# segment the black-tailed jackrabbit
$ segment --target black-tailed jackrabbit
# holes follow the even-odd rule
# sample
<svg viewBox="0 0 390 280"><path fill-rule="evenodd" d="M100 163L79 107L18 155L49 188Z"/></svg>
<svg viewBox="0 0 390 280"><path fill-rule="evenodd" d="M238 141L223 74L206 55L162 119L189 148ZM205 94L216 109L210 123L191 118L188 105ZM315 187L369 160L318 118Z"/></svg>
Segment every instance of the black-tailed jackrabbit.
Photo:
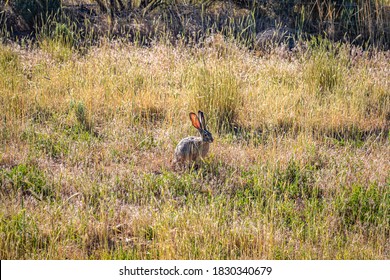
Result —
<svg viewBox="0 0 390 280"><path fill-rule="evenodd" d="M203 111L198 111L198 116L192 112L189 115L192 123L195 128L197 128L201 136L200 137L190 136L183 139L179 142L175 149L174 159L174 163L183 163L188 162L195 161L201 158L205 157L209 150L209 144L213 142L213 138L211 133L206 129L206 124Z"/></svg>

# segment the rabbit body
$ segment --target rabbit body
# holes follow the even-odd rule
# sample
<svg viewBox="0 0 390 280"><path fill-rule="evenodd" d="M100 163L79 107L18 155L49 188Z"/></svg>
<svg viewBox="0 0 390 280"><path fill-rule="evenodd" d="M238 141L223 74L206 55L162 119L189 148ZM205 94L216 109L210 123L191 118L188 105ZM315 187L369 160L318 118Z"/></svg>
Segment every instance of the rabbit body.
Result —
<svg viewBox="0 0 390 280"><path fill-rule="evenodd" d="M174 163L181 163L195 161L206 156L209 150L209 144L213 142L213 138L211 133L206 129L206 124L203 112L199 111L197 116L196 114L191 112L189 115L192 123L195 128L197 128L201 136L200 137L190 136L182 139L178 144L175 149L174 158Z"/></svg>
<svg viewBox="0 0 390 280"><path fill-rule="evenodd" d="M209 150L209 142L204 142L202 138L203 137L197 137L191 136L183 139L179 142L175 150L175 160L176 162L195 161L206 156Z"/></svg>

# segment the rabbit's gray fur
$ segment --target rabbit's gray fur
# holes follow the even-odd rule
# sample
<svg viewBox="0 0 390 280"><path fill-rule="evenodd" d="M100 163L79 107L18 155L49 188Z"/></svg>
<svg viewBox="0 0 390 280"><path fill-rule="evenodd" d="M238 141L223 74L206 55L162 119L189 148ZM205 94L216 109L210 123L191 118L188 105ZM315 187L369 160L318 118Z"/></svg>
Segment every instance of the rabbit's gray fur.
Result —
<svg viewBox="0 0 390 280"><path fill-rule="evenodd" d="M198 110L198 116L194 113L190 112L190 118L194 127L197 128L201 136L200 137L190 136L183 139L179 142L175 149L174 158L174 163L183 163L188 162L195 161L206 156L209 150L209 144L213 142L213 138L211 133L206 129L206 124L203 112Z"/></svg>

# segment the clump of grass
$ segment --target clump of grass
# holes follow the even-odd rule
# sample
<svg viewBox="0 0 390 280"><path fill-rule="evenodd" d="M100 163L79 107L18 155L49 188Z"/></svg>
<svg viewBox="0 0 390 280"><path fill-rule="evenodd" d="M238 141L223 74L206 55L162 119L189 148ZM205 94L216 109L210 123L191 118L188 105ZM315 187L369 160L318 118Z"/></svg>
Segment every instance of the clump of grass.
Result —
<svg viewBox="0 0 390 280"><path fill-rule="evenodd" d="M53 15L48 18L45 24L41 26L36 35L40 48L52 56L53 59L58 62L61 63L67 62L76 52L82 50L80 41L82 40L81 31L77 29L76 23L72 22L71 19L65 16Z"/></svg>
<svg viewBox="0 0 390 280"><path fill-rule="evenodd" d="M0 66L2 71L6 72L10 72L12 73L20 69L20 63L18 55L10 48L4 45L1 45L0 50Z"/></svg>
<svg viewBox="0 0 390 280"><path fill-rule="evenodd" d="M8 171L4 170L1 175L2 177L1 185L3 186L2 188L4 193L10 192L15 195L18 191L20 191L25 194L30 194L39 199L50 198L53 194L50 188L47 184L46 178L44 174L40 169L33 165L28 165L22 164L15 167Z"/></svg>
<svg viewBox="0 0 390 280"><path fill-rule="evenodd" d="M201 64L200 66L195 69L191 69L195 75L191 87L191 91L192 93L190 107L193 108L200 108L207 113L209 125L214 128L219 132L230 131L235 124L237 124L239 112L242 108L242 97L240 91L240 83L239 81L231 70L228 64L224 65L218 65L218 67Z"/></svg>
<svg viewBox="0 0 390 280"><path fill-rule="evenodd" d="M34 131L34 125L24 131L20 139L26 142L33 144L33 148L38 152L42 152L48 156L53 159L58 159L63 157L68 154L69 150L68 143L63 135L59 133L54 134L50 134L42 132ZM30 152L34 155L33 151Z"/></svg>
<svg viewBox="0 0 390 280"><path fill-rule="evenodd" d="M291 159L284 171L276 168L274 178L271 185L278 197L282 198L286 197L289 199L303 199L308 200L314 198L321 198L322 194L320 189L314 185L313 171L313 167L311 166L300 167L298 163Z"/></svg>
<svg viewBox="0 0 390 280"><path fill-rule="evenodd" d="M35 221L31 218L29 214L26 214L26 210L22 208L18 213L14 213L9 216L1 215L0 218L1 223L0 228L0 232L4 234L6 237L3 244L6 244L6 246L13 246L15 253L25 259L30 258L32 254L37 256L40 252L49 250L48 245L50 242L50 236L42 234L39 230L37 225Z"/></svg>
<svg viewBox="0 0 390 280"><path fill-rule="evenodd" d="M347 72L347 68L344 67L342 58L337 57L337 46L334 46L330 41L316 38L311 42L310 53L305 71L305 79L309 87L309 92L322 96L334 93L336 87L342 87L342 76Z"/></svg>
<svg viewBox="0 0 390 280"><path fill-rule="evenodd" d="M54 39L46 38L41 41L40 42L40 47L46 52L51 55L54 59L55 60L61 63L67 62L74 54L72 49L69 45L65 44L62 42Z"/></svg>
<svg viewBox="0 0 390 280"><path fill-rule="evenodd" d="M380 191L375 184L371 184L368 186L364 186L356 184L349 188L344 188L342 195L338 197L335 204L337 208L338 215L340 215L340 221L348 228L355 225L359 225L365 228L369 228L372 225L379 225L386 226L389 222L389 210L385 208L387 203L390 199L390 193L388 190Z"/></svg>
<svg viewBox="0 0 390 280"><path fill-rule="evenodd" d="M92 126L91 122L87 114L87 110L85 106L82 102L76 102L72 101L70 104L70 109L73 110L78 123L82 129L87 130L85 131L90 131Z"/></svg>
<svg viewBox="0 0 390 280"><path fill-rule="evenodd" d="M0 75L0 86L1 90L0 99L0 110L2 113L2 125L0 126L2 131L1 135L2 135L1 141L11 139L9 138L15 131L15 129L9 129L20 125L21 117L26 111L26 101L19 93L24 88L27 79L23 73L23 64L20 58L19 52L8 46L0 44L0 71L3 75Z"/></svg>

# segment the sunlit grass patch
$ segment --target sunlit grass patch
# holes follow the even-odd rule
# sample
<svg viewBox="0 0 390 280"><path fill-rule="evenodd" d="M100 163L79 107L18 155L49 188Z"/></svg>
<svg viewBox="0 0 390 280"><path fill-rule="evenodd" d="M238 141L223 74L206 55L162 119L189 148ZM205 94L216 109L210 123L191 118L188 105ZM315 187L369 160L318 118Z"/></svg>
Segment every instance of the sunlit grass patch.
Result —
<svg viewBox="0 0 390 280"><path fill-rule="evenodd" d="M206 66L203 63L191 69L191 76L193 73L190 90L194 93L191 96L191 108L202 108L207 114L211 126L214 127L220 131L228 131L237 121L239 112L242 108L242 98L240 90L240 82L230 68L228 64L222 64L221 61L218 65Z"/></svg>
<svg viewBox="0 0 390 280"><path fill-rule="evenodd" d="M41 258L124 259L387 259L389 255L388 209L390 204L388 191L389 149L389 107L386 54L374 51L371 55L351 56L347 44L331 48L311 45L306 53L271 53L261 56L247 50L241 50L232 42L221 40L218 46L185 47L156 43L148 49L122 42L104 42L82 54L69 47L70 55L61 61L41 45L28 47L0 46L1 87L0 148L1 225L0 254L3 259ZM189 122L188 112L204 110L209 128L215 139L206 158L190 167L177 170L171 166L175 145L184 137L198 133Z"/></svg>

